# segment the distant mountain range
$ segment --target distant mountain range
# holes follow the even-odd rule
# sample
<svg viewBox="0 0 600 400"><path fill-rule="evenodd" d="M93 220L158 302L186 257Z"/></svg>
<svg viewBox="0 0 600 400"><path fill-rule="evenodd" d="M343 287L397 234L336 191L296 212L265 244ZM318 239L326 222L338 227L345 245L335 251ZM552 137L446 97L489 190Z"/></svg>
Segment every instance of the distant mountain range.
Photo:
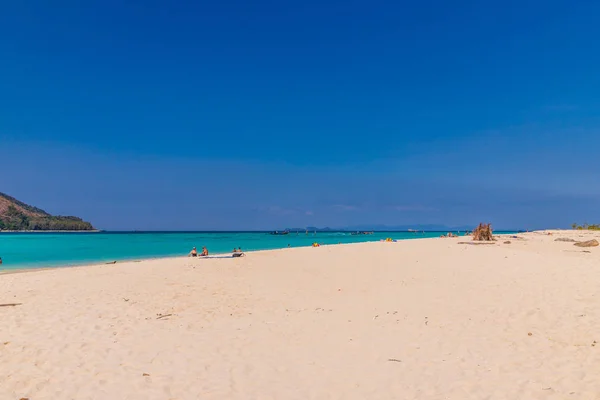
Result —
<svg viewBox="0 0 600 400"><path fill-rule="evenodd" d="M95 229L90 223L84 221L80 218L71 216L54 216L38 208L22 202L10 196L0 192L0 231L4 230L15 231L90 231Z"/></svg>
<svg viewBox="0 0 600 400"><path fill-rule="evenodd" d="M437 224L417 224L413 225L395 225L391 226L385 225L362 225L352 226L344 228L344 230L355 231L407 231L411 230L424 231L462 231L471 230L475 228L475 226L466 225L460 226L449 226Z"/></svg>
<svg viewBox="0 0 600 400"><path fill-rule="evenodd" d="M472 230L475 226L467 226L469 225L449 227L445 225L430 224L404 225L397 225L393 226L383 225L368 225L360 225L335 228L326 227L324 228L313 227L297 228L290 228L284 229L290 232L306 232L304 231L315 232L346 231L352 232L361 231L359 232L368 231L408 231L412 230L421 231L461 231Z"/></svg>
<svg viewBox="0 0 600 400"><path fill-rule="evenodd" d="M316 231L319 232L323 232L336 231L340 229L334 229L327 227L323 228L313 227L306 227L304 228L286 228L285 231L294 232L303 232L307 231L312 232Z"/></svg>

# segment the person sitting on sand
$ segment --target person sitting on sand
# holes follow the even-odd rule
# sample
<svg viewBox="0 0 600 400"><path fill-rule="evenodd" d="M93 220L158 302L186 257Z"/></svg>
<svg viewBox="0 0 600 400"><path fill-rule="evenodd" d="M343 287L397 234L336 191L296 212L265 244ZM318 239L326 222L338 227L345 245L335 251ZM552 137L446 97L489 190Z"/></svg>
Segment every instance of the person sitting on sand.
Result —
<svg viewBox="0 0 600 400"><path fill-rule="evenodd" d="M232 255L234 257L240 257L245 256L240 246L240 248L236 249L234 249L234 251Z"/></svg>
<svg viewBox="0 0 600 400"><path fill-rule="evenodd" d="M193 248L189 254L188 253L188 257L197 257L198 255L196 247L193 247Z"/></svg>
<svg viewBox="0 0 600 400"><path fill-rule="evenodd" d="M209 255L208 251L206 247L203 247L203 250L201 254L199 255L202 256L207 256Z"/></svg>

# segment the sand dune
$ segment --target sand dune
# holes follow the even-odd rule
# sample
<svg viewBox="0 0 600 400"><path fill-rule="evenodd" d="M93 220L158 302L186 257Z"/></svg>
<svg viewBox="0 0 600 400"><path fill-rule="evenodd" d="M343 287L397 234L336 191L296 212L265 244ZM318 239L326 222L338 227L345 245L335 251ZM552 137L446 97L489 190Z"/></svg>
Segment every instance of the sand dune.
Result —
<svg viewBox="0 0 600 400"><path fill-rule="evenodd" d="M567 242L553 241L560 236L582 240L600 236L589 232L527 233L489 246L471 246L457 243L465 238L412 240L395 243L369 243L257 252L240 259L201 259L179 258L0 275L0 304L17 303L21 305L0 307L0 399L273 399L600 399L600 307L600 248L580 249Z"/></svg>

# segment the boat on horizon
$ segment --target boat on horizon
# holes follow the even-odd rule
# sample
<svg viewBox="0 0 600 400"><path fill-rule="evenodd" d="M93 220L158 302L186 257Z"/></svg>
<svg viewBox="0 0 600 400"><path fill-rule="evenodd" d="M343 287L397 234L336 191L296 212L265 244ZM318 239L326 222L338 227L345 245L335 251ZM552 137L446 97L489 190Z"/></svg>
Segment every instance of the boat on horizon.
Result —
<svg viewBox="0 0 600 400"><path fill-rule="evenodd" d="M274 231L269 233L271 234L269 235L288 235L289 233L289 231Z"/></svg>

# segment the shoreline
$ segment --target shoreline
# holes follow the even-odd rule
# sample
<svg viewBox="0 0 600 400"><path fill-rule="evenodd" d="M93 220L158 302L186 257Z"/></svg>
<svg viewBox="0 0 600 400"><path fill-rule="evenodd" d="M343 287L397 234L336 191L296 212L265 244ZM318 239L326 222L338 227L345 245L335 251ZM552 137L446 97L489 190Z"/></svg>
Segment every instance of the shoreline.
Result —
<svg viewBox="0 0 600 400"><path fill-rule="evenodd" d="M163 259L186 257L188 253L171 254L173 253L155 256L142 256L124 257L105 260L86 260L71 262L67 261L49 265L41 265L37 263L27 265L27 264L18 265L14 268L7 268L6 259L4 265L0 265L0 274L16 271L28 271L44 269L51 269L77 267L92 265L97 265L112 264L116 263L120 264L128 262L136 262L148 260ZM301 248L312 247L312 243L301 245L296 245L289 247L284 246L280 247L249 250L243 251L246 253L261 251L267 251L294 248ZM368 238L371 239L357 242L321 243L320 246L327 246L343 244L376 243L383 239L374 239ZM231 251L216 251L211 253L211 256L219 256L231 254ZM418 236L397 239L397 241L428 239ZM314 241L318 241L317 237Z"/></svg>
<svg viewBox="0 0 600 400"><path fill-rule="evenodd" d="M91 262L79 264L73 264L54 266L26 268L10 269L3 269L0 264L0 276L21 273L70 269L76 269L111 265L136 264L157 261L168 261L188 259L192 260L196 259L201 260L234 259L234 257L228 257L224 258L220 256L232 254L230 251L223 253L218 253L210 254L209 257L189 257L186 255L176 256L153 257L129 259L124 259L106 262ZM303 249L312 248L312 246L299 246L297 247L285 247L273 249L265 249L244 251L243 254L252 254L273 252L277 252L286 250ZM364 241L366 242L326 244L320 245L319 248L343 246L360 245L376 243L382 243L382 241ZM391 243L397 243L406 240L431 240L440 238L417 238L413 239L406 239Z"/></svg>
<svg viewBox="0 0 600 400"><path fill-rule="evenodd" d="M120 265L130 263L140 263L161 260L169 261L170 260L178 260L183 258L187 258L187 256L172 257L166 256L168 257L162 257L138 259L125 259L120 261L110 262L102 262L78 264L56 266L38 267L29 268L7 269L3 270L0 265L0 276L5 275L18 274L34 272L47 271L62 270L77 269L113 265Z"/></svg>
<svg viewBox="0 0 600 400"><path fill-rule="evenodd" d="M32 272L59 269L77 268L106 265L112 265L128 263L138 263L147 261L176 259L187 258L187 255L163 255L165 256L147 257L123 258L110 261L84 261L80 263L54 265L46 266L32 266L34 267L20 266L17 268L7 268L0 264L0 275L4 275L17 273ZM313 247L310 244L305 246L285 247L270 249L261 249L244 251L244 253L253 253ZM321 244L321 247L362 244L367 243L379 243L383 240L374 240L361 242ZM398 239L395 243L407 241L441 239L440 237L431 237L427 238L417 237L411 238ZM551 230L543 230L528 232L531 234L540 234L550 231L555 232L572 231L570 230L562 230L555 229ZM503 232L494 236L499 238L521 234L520 232L508 233ZM210 255L213 256L221 256L231 254L231 252L219 252ZM472 235L462 235L454 238L470 238ZM587 232L579 230L575 232Z"/></svg>
<svg viewBox="0 0 600 400"><path fill-rule="evenodd" d="M178 256L170 255L154 257L130 258L118 259L113 261L85 262L73 264L67 264L48 266L26 268L4 269L0 264L0 275L4 275L20 273L46 271L50 270L93 267L107 265L120 265L130 263L139 263L162 260L165 261L192 258L185 255ZM264 249L243 251L246 254L253 254L265 252L275 252L284 250L313 248L309 245L304 246L286 247L271 249ZM401 239L390 243L398 243L408 241L417 241L443 239L458 239L471 238L471 235L448 238L433 237L425 238L418 237ZM320 247L369 244L376 243L384 243L383 239L370 241L347 243L342 243L322 244ZM500 239L519 235L519 233L501 233L494 236ZM209 258L197 257L197 259L210 260L212 256L222 256L230 254L232 252L212 253ZM540 230L529 232L529 234L544 234L549 231L554 232L563 232L563 230ZM572 230L564 230L568 232Z"/></svg>

